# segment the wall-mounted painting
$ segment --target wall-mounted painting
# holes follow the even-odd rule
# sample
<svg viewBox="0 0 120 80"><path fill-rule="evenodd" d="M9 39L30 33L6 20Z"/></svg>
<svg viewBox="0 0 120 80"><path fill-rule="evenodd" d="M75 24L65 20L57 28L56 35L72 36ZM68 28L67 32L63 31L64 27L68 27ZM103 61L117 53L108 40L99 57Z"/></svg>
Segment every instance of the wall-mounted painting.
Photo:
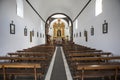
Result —
<svg viewBox="0 0 120 80"><path fill-rule="evenodd" d="M33 35L31 30L30 33L30 42L32 42L32 35Z"/></svg>
<svg viewBox="0 0 120 80"><path fill-rule="evenodd" d="M10 24L10 34L15 34L15 24L13 24L13 20Z"/></svg>
<svg viewBox="0 0 120 80"><path fill-rule="evenodd" d="M88 33L85 29L84 31L84 35L86 43L88 40Z"/></svg>
<svg viewBox="0 0 120 80"><path fill-rule="evenodd" d="M37 32L37 37L39 37L39 32Z"/></svg>
<svg viewBox="0 0 120 80"><path fill-rule="evenodd" d="M27 36L27 29L25 25L24 32L24 36Z"/></svg>
<svg viewBox="0 0 120 80"><path fill-rule="evenodd" d="M79 37L81 37L81 32L79 32Z"/></svg>
<svg viewBox="0 0 120 80"><path fill-rule="evenodd" d="M34 30L32 30L32 35L34 38Z"/></svg>
<svg viewBox="0 0 120 80"><path fill-rule="evenodd" d="M91 30L91 36L95 35L94 34L94 27L92 25Z"/></svg>
<svg viewBox="0 0 120 80"><path fill-rule="evenodd" d="M106 20L104 20L104 24L102 24L102 30L103 34L108 33L108 22L107 24Z"/></svg>

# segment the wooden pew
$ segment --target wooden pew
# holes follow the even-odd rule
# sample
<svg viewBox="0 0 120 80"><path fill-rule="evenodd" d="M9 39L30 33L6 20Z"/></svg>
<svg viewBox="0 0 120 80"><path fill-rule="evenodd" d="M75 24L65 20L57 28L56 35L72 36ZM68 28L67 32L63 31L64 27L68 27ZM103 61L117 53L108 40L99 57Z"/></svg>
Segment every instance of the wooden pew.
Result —
<svg viewBox="0 0 120 80"><path fill-rule="evenodd" d="M80 45L73 44L75 45L63 45L63 48L66 50L81 50L90 49L94 49L92 48L84 46Z"/></svg>
<svg viewBox="0 0 120 80"><path fill-rule="evenodd" d="M74 61L85 61L86 59L86 61L99 60L111 60L120 59L120 56L112 56L110 57L74 57L69 60Z"/></svg>
<svg viewBox="0 0 120 80"><path fill-rule="evenodd" d="M0 56L0 61L6 62L9 63L37 63L41 64L42 68L43 66L43 71L46 72L47 68L48 68L50 63L50 59L49 59L45 57L14 57L4 56Z"/></svg>
<svg viewBox="0 0 120 80"><path fill-rule="evenodd" d="M93 50L89 49L91 50L79 50L75 51L77 50L71 50L67 52L69 53L84 53L88 52L86 53L91 52L102 52L102 50Z"/></svg>
<svg viewBox="0 0 120 80"><path fill-rule="evenodd" d="M119 66L120 66L120 63L116 63L116 62L113 64L113 62L111 65L111 61L108 60L119 60L120 58L120 56L116 56L118 57L114 56L115 57L110 56L112 54L110 53L106 53L105 51L105 53L101 50L98 50L82 46L74 45L66 45L68 46L64 46L64 49L63 47L65 54L66 57L67 55L66 59L67 58L68 63L70 67L71 72L73 72L73 75L75 74L74 73L77 74L77 75L74 76L74 78L82 78L79 80L85 80L83 79L87 77L86 72L92 71L93 72L88 73L88 77L97 77L95 76L99 77L110 76L114 76L115 73L115 80L117 80L117 77L116 77L118 73L117 71L118 71L118 66ZM87 68L84 66L88 65L86 66L90 65L94 65L93 64L99 65L103 64L107 66L103 66L97 67L95 68L94 66L92 67ZM103 72L102 73L97 75L95 71L101 71L99 70L103 70ZM114 68L114 73L112 72L106 72L106 74L104 74L104 71L108 70L111 70L109 71L113 70ZM117 67L114 66L114 64L116 65L118 65ZM109 76L108 73L111 73ZM78 80L80 79L76 79L74 80ZM77 67L80 66L79 68ZM81 73L79 74L76 73ZM102 54L103 52L104 54ZM72 66L72 70L71 68ZM84 69L85 67L85 71ZM73 65L74 64L76 65ZM110 65L107 65L108 64Z"/></svg>
<svg viewBox="0 0 120 80"><path fill-rule="evenodd" d="M53 53L49 54L51 53L47 53L35 52L21 52L17 53L9 53L7 54L11 56L7 56L10 57L22 57L18 58L21 60L16 60L15 58L13 59L8 60L11 62L35 62L36 63L37 62L43 64L42 66L46 67L47 68L48 67L52 57ZM24 58L31 58L30 60L25 60ZM36 60L37 59L32 59L35 58L40 58ZM21 58L23 58L22 60ZM7 58L7 57L6 57L6 58Z"/></svg>
<svg viewBox="0 0 120 80"><path fill-rule="evenodd" d="M34 75L34 80L38 80L37 79L38 74L40 76L42 76L41 72L39 72L36 70L41 68L41 65L40 64L32 63L2 63L1 65L0 63L0 68L2 68L2 71L0 71L0 74L4 74L3 75L4 80L7 80L6 76L7 78L7 75ZM29 69L33 69L33 71L29 70L31 71L26 71L26 68L28 70ZM21 70L22 67L24 70Z"/></svg>
<svg viewBox="0 0 120 80"><path fill-rule="evenodd" d="M54 54L51 53L41 52L18 52L20 53L16 52L14 53L9 53L7 54L11 57L15 56L16 57L50 57Z"/></svg>
<svg viewBox="0 0 120 80"><path fill-rule="evenodd" d="M54 52L54 50L44 49L25 49L23 50L17 50L17 52L47 52L45 53L50 52Z"/></svg>
<svg viewBox="0 0 120 80"><path fill-rule="evenodd" d="M0 61L2 61L2 60L6 62L1 62L0 65L0 74L3 74L4 76L4 80L7 80L6 75L10 74L10 75L14 74L12 75L34 75L35 79L36 80L37 80L37 75L39 75L39 71L38 73L36 69L39 68L41 69L40 75L41 74L43 75L46 71L49 66L50 61L52 56L54 52L55 47L53 46L47 46L49 45L45 46L44 45L40 46L37 46L26 49L16 51L18 52L12 53L8 53L8 55L6 56L0 56ZM29 70L28 69L31 68L35 71L29 72ZM25 70L21 70L21 68L25 68ZM12 71L8 71L12 69L13 69L15 70ZM40 64L40 66L37 66L37 64ZM25 72L26 68L28 71ZM19 72L24 71L21 73ZM4 71L1 71L2 70Z"/></svg>
<svg viewBox="0 0 120 80"><path fill-rule="evenodd" d="M54 46L44 46L38 45L40 46L36 46L29 48L21 50L17 50L17 52L54 52L55 48Z"/></svg>
<svg viewBox="0 0 120 80"><path fill-rule="evenodd" d="M42 58L36 57L14 57L4 56L0 56L0 60L9 60L10 62L23 61L47 61L47 58L43 57Z"/></svg>
<svg viewBox="0 0 120 80"><path fill-rule="evenodd" d="M99 57L104 56L108 57L113 54L111 53L107 52L109 53L105 52L97 53L87 52L89 53L72 53L68 54L68 58L71 57L69 58L74 57Z"/></svg>
<svg viewBox="0 0 120 80"><path fill-rule="evenodd" d="M78 64L78 62L82 63L82 61L85 62L98 62L96 63L104 62L108 62L110 60L120 60L120 56L112 56L110 57L73 57L68 59L69 63L77 62Z"/></svg>
<svg viewBox="0 0 120 80"><path fill-rule="evenodd" d="M120 69L120 65L79 65L77 66L76 67L76 72L79 72L73 76L75 77L73 78L81 78L81 80L84 80L84 78L94 78L101 77L105 77L108 76L106 77L110 76L108 77L115 76L114 80L117 80L118 72L119 67Z"/></svg>
<svg viewBox="0 0 120 80"><path fill-rule="evenodd" d="M80 65L84 65L97 64L113 64L114 65L119 64L120 66L120 63L115 61L111 62L110 60L120 60L120 56L115 57L115 56L111 57L76 57L68 59L68 63L71 69L73 69L75 66Z"/></svg>

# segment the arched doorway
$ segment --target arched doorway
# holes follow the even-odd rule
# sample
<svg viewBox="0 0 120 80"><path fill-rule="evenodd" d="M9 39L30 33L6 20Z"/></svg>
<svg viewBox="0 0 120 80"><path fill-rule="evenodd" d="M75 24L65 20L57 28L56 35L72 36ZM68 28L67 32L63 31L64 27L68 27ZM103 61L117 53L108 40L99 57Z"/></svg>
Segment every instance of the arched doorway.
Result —
<svg viewBox="0 0 120 80"><path fill-rule="evenodd" d="M60 13L56 13L54 14L53 14L47 19L45 27L46 38L46 42L47 44L51 44L55 43L55 42L57 39L58 37L60 39L61 37L62 43L69 41L73 41L73 25L72 21L66 14Z"/></svg>

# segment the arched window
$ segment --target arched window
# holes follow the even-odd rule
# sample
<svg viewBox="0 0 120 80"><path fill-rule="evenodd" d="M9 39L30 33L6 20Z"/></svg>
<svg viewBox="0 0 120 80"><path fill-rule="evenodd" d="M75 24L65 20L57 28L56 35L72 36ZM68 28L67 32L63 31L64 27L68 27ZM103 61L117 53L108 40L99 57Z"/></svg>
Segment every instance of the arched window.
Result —
<svg viewBox="0 0 120 80"><path fill-rule="evenodd" d="M95 7L95 16L97 16L102 13L102 0L96 0Z"/></svg>
<svg viewBox="0 0 120 80"><path fill-rule="evenodd" d="M16 0L17 6L17 15L21 17L22 19L24 17L23 12L24 14L23 5L23 0Z"/></svg>
<svg viewBox="0 0 120 80"><path fill-rule="evenodd" d="M78 22L77 18L75 24L76 27L75 27L77 31L78 27Z"/></svg>

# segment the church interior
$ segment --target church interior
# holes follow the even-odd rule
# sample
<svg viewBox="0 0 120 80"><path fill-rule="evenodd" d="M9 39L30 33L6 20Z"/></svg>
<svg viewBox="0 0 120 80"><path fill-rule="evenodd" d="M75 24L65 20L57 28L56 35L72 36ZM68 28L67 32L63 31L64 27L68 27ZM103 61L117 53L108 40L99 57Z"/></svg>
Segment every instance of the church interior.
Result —
<svg viewBox="0 0 120 80"><path fill-rule="evenodd" d="M120 0L59 0L4 0L0 0L0 80L120 80L120 35L119 37L120 31Z"/></svg>

